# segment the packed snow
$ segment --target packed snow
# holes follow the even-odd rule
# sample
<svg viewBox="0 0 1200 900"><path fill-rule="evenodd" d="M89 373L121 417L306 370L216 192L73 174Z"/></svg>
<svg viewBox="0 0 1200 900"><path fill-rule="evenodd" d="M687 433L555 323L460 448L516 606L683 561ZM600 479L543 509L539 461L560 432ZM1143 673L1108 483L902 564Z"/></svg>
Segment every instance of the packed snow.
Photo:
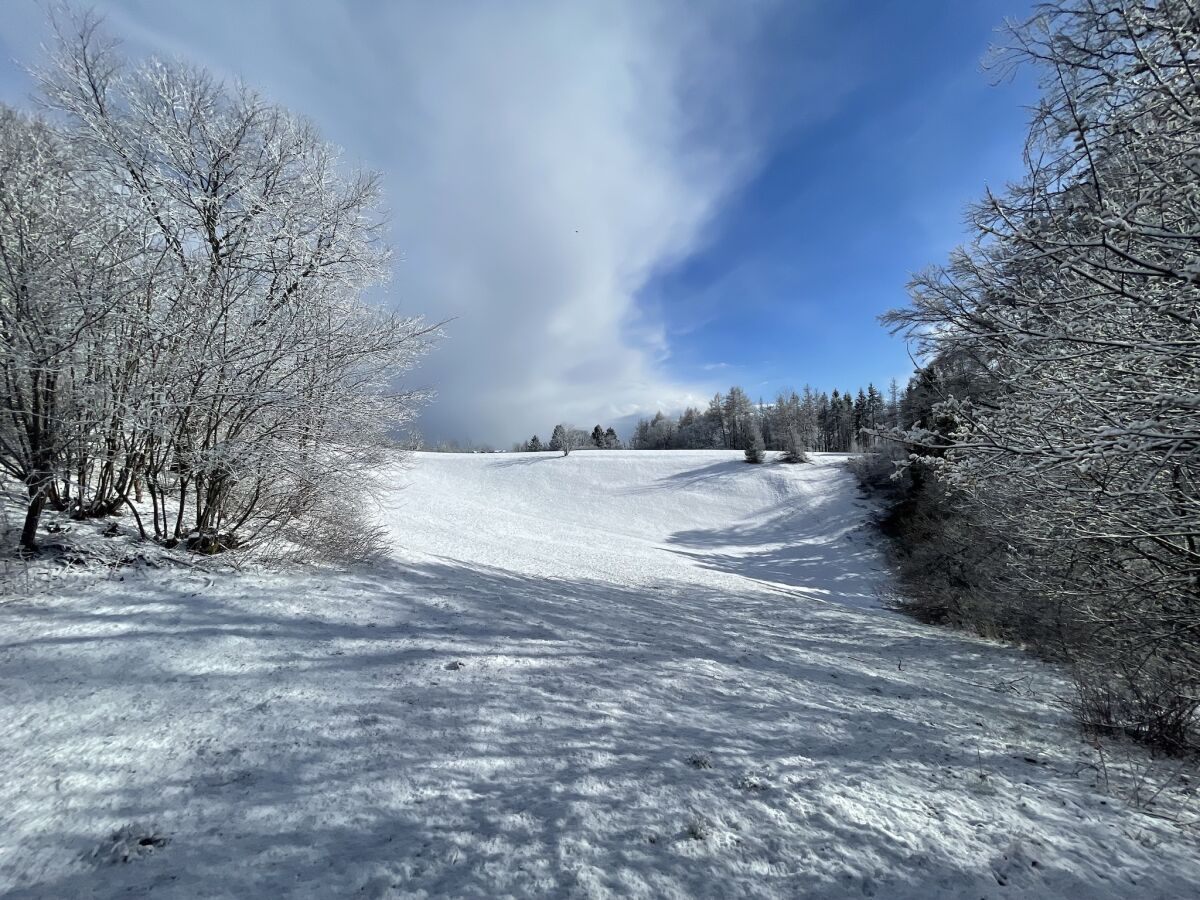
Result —
<svg viewBox="0 0 1200 900"><path fill-rule="evenodd" d="M747 465L729 451L592 452L570 454L421 454L397 469L379 512L395 539L392 558L347 572L226 573L141 567L114 568L109 574L30 578L0 605L0 890L10 897L579 897L1182 898L1196 896L1200 851L1190 830L1133 809L1104 787L1105 767L1056 701L1069 690L1061 674L1016 650L920 625L886 609L890 582L865 499L841 456L816 456L811 465Z"/></svg>

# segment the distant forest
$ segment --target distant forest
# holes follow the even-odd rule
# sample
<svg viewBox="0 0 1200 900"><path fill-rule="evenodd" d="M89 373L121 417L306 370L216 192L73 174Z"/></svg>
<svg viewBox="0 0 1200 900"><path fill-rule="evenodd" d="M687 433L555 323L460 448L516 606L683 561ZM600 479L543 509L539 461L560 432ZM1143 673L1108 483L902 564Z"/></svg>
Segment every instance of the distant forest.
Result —
<svg viewBox="0 0 1200 900"><path fill-rule="evenodd" d="M856 392L833 390L831 394L815 391L807 386L799 393L793 390L780 392L772 402L752 401L744 389L734 386L725 394L717 393L703 411L689 406L674 420L660 412L650 419L642 419L637 424L630 445L634 449L742 449L755 432L760 435L767 450L785 450L791 433L795 433L805 450L847 452L874 446L874 430L902 426L908 391L902 394L894 379L886 397L872 384Z"/></svg>
<svg viewBox="0 0 1200 900"><path fill-rule="evenodd" d="M783 390L770 402L752 400L744 389L733 385L726 394L716 393L703 410L689 406L674 418L660 411L651 418L639 419L629 440L622 443L614 429L597 424L590 432L559 424L547 442L536 436L513 445L513 450L529 452L592 449L672 450L677 449L743 449L758 436L766 450L787 450L791 434L801 449L822 452L854 452L877 446L877 432L906 428L920 420L930 404L927 385L919 372L903 391L893 378L886 396L872 383L856 391L819 392L806 385L802 391ZM455 444L438 447L444 450L462 449Z"/></svg>

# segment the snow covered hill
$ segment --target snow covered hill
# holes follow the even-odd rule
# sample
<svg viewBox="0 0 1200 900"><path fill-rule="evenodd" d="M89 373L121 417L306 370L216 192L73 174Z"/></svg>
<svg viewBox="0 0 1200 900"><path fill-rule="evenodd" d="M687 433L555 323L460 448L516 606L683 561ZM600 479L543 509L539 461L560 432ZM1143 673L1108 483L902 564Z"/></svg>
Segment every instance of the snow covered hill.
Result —
<svg viewBox="0 0 1200 900"><path fill-rule="evenodd" d="M13 897L431 897L572 897L1189 898L1200 878L1200 853L1189 833L1131 810L1100 790L1101 767L1052 699L1068 689L1054 671L1013 650L918 625L879 607L889 585L863 500L841 456L818 457L811 466L747 466L732 452L603 452L571 454L421 455L402 471L380 512L396 537L395 558L346 573L224 576L119 570L102 582L60 579L48 590L0 603L0 889Z"/></svg>
<svg viewBox="0 0 1200 900"><path fill-rule="evenodd" d="M631 451L583 451L564 457L549 453L490 455L422 454L410 486L387 513L397 539L407 551L457 563L494 567L522 575L583 580L633 588L666 584L692 585L692 589L743 592L749 579L789 594L862 606L876 606L881 565L866 541L851 547L841 544L863 525L865 508L841 455L828 455L812 466L747 466L740 453L717 451L673 451L667 454Z"/></svg>

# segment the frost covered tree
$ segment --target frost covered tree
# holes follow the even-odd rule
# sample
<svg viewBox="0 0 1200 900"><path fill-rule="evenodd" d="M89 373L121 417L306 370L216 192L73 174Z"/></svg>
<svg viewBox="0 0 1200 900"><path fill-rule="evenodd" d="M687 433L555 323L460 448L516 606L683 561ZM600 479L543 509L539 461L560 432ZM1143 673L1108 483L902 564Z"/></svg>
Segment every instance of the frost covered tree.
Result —
<svg viewBox="0 0 1200 900"><path fill-rule="evenodd" d="M724 413L724 400L719 391L710 401L704 413L703 418L714 438L715 446L728 449L731 447L727 425Z"/></svg>
<svg viewBox="0 0 1200 900"><path fill-rule="evenodd" d="M104 406L113 397L101 395L110 364L129 367L128 347L112 346L107 339L123 333L122 310L138 286L129 276L129 264L140 251L138 228L121 219L107 202L108 186L89 176L68 135L46 123L0 107L0 325L3 378L4 417L0 424L0 466L24 485L29 499L19 542L24 548L34 548L40 515L48 502L62 509L72 500L68 466L91 446L107 424Z"/></svg>
<svg viewBox="0 0 1200 900"><path fill-rule="evenodd" d="M353 512L383 445L411 419L422 396L395 387L423 353L434 331L419 321L362 304L361 293L385 275L388 256L378 206L378 175L350 170L309 123L240 86L227 86L200 69L155 61L131 67L99 35L94 18L86 16L58 25L59 43L39 82L53 127L5 113L0 124L5 282L0 289L0 317L12 338L5 343L3 466L28 486L30 501L23 543L30 546L41 506L51 501L81 516L109 514L142 490L150 498L150 522L138 525L169 544L185 539L197 550L286 539L347 551L367 532L353 524Z"/></svg>
<svg viewBox="0 0 1200 900"><path fill-rule="evenodd" d="M834 392L834 398L806 386L802 394L792 391L781 391L772 403L752 404L744 391L735 387L726 395L716 395L704 411L689 406L674 420L660 411L653 418L639 420L631 445L638 449L744 449L745 433L754 426L760 431L766 450L785 450L792 430L798 431L802 446L812 449L843 452L862 448L869 439L866 435L872 425L884 426L884 403L878 391L870 385L863 391L861 409L857 409L849 393Z"/></svg>
<svg viewBox="0 0 1200 900"><path fill-rule="evenodd" d="M564 423L555 426L548 447L551 451L560 452L564 457L569 455L573 450L585 448L590 442L590 437L586 431Z"/></svg>
<svg viewBox="0 0 1200 900"><path fill-rule="evenodd" d="M786 432L783 444L783 461L790 464L804 463L809 461L800 431L797 427L791 427Z"/></svg>
<svg viewBox="0 0 1200 900"><path fill-rule="evenodd" d="M659 410L651 420L640 419L635 429L633 445L636 449L651 450L671 449L676 446L676 430L675 423Z"/></svg>
<svg viewBox="0 0 1200 900"><path fill-rule="evenodd" d="M1011 30L1001 61L1037 67L1043 92L1028 139L1027 175L1007 192L987 195L971 214L978 241L913 281L911 308L890 314L888 321L917 340L920 351L937 360L969 360L989 389L945 394L930 408L943 425L941 439L928 421L908 436L912 444L936 446L937 471L946 485L974 503L979 526L1001 535L1014 550L990 576L995 592L1040 599L1052 618L1013 601L1017 614L1043 623L1053 618L1058 638L1080 673L1081 715L1093 725L1125 731L1173 750L1195 745L1200 688L1200 263L1200 126L1200 27L1195 4L1180 0L1147 3L1067 0L1042 5L1035 19Z"/></svg>
<svg viewBox="0 0 1200 900"><path fill-rule="evenodd" d="M562 452L567 442L567 433L566 426L562 424L558 424L553 428L551 437L547 446L550 451L555 452Z"/></svg>
<svg viewBox="0 0 1200 900"><path fill-rule="evenodd" d="M728 440L728 447L745 449L748 435L753 431L752 423L756 423L756 412L750 398L740 387L733 386L726 395L722 409Z"/></svg>

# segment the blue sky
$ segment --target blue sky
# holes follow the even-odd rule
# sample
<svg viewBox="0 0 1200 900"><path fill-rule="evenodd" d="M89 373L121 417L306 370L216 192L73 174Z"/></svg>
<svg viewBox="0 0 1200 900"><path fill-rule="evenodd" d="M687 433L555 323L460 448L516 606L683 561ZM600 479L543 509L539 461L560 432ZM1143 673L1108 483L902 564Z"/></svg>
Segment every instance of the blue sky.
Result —
<svg viewBox="0 0 1200 900"><path fill-rule="evenodd" d="M984 189L1019 175L1021 143L1034 90L1028 77L997 86L979 66L998 24L1028 14L1029 4L1015 0L919 0L704 2L418 2L260 0L101 0L96 6L132 60L155 54L205 65L223 78L241 78L314 121L352 159L384 172L396 263L383 302L436 319L454 317L447 338L414 378L439 394L421 422L426 435L506 444L562 422L613 424L695 403L734 383L767 398L783 386L850 387L904 377L912 368L904 346L878 326L877 315L901 303L910 273L941 260L965 235L962 209ZM46 32L36 0L12 0L0 36L0 100L25 106L32 84L18 64L39 64Z"/></svg>
<svg viewBox="0 0 1200 900"><path fill-rule="evenodd" d="M979 66L1000 22L1027 14L1028 4L1005 0L824 4L816 19L792 20L769 43L783 81L804 77L805 64L816 60L839 97L823 116L773 133L760 170L725 206L713 225L710 244L647 286L645 299L658 304L667 320L673 366L680 374L699 377L715 372L769 397L776 388L808 382L825 389L902 381L912 366L903 343L878 326L877 315L904 302L906 281L914 270L939 262L964 238L963 209L989 184L996 187L1020 175L1022 141L1035 86L1029 76L1002 82ZM775 119L787 122L788 109L775 109Z"/></svg>

